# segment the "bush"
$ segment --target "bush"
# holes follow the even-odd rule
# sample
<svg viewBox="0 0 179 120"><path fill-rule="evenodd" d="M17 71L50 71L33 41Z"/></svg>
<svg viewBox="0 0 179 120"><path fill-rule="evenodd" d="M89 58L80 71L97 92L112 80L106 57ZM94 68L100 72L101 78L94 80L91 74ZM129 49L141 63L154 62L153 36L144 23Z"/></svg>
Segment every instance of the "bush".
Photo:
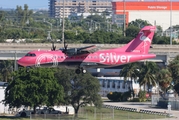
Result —
<svg viewBox="0 0 179 120"><path fill-rule="evenodd" d="M141 102L145 102L147 100L146 97L146 91L142 91L140 90L138 95L139 97L139 101Z"/></svg>
<svg viewBox="0 0 179 120"><path fill-rule="evenodd" d="M111 92L107 94L108 99L112 101L127 101L130 96L131 98L131 91L127 91L129 92L120 93L122 92Z"/></svg>
<svg viewBox="0 0 179 120"><path fill-rule="evenodd" d="M129 92L124 92L122 95L122 101L127 101L129 97L130 99L131 95L131 91L127 91Z"/></svg>
<svg viewBox="0 0 179 120"><path fill-rule="evenodd" d="M122 93L118 92L111 92L107 94L108 99L112 101L121 101L122 95Z"/></svg>

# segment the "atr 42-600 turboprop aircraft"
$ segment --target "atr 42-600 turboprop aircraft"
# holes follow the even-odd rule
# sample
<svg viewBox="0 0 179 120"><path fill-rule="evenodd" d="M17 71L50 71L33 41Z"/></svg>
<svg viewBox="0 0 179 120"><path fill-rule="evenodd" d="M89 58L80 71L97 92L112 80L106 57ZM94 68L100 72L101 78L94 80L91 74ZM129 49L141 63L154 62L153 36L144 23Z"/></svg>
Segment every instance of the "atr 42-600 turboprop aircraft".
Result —
<svg viewBox="0 0 179 120"><path fill-rule="evenodd" d="M41 50L31 51L25 55L25 56L18 60L18 64L22 66L29 67L64 67L76 69L76 73L78 74L82 72L85 73L87 68L101 68L112 67L130 63L142 60L156 57L156 55L154 54L149 54L148 52L150 48L155 31L156 27L154 26L145 26L145 27L141 29L136 38L135 38L130 42L122 47L104 50L98 50L96 46L94 45L89 46L80 48L67 48L67 45L64 44L64 49L55 50L55 48L53 45L52 50Z"/></svg>

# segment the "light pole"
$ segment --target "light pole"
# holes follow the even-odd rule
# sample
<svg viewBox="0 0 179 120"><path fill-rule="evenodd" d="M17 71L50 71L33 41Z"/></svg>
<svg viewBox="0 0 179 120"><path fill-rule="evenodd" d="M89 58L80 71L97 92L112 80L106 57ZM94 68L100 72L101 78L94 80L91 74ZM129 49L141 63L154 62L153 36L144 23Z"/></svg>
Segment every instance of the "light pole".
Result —
<svg viewBox="0 0 179 120"><path fill-rule="evenodd" d="M126 32L125 34L126 28L126 17L125 13L126 9L126 5L125 0L123 0L123 10L124 14L123 12L124 17L123 15L124 19L123 17L124 22L123 20L124 24L123 22L124 26L123 24L124 29L123 27L124 30L123 31L124 36L126 36Z"/></svg>
<svg viewBox="0 0 179 120"><path fill-rule="evenodd" d="M48 30L48 33L47 40L51 40L51 35L50 34L52 31L52 23L49 22L45 20L45 19L44 17L44 22L48 23L49 25L50 23L51 28L49 32Z"/></svg>
<svg viewBox="0 0 179 120"><path fill-rule="evenodd" d="M141 26L143 22L137 22L136 20L136 22L138 26L138 28L142 29L141 28Z"/></svg>
<svg viewBox="0 0 179 120"><path fill-rule="evenodd" d="M64 0L63 1L63 13L62 26L62 42L64 45L65 48L65 44L64 41L65 43L64 38L64 7L65 9L64 4Z"/></svg>
<svg viewBox="0 0 179 120"><path fill-rule="evenodd" d="M172 0L170 0L170 45L172 45Z"/></svg>
<svg viewBox="0 0 179 120"><path fill-rule="evenodd" d="M51 40L51 34L50 36L51 31L48 31L48 33L47 40Z"/></svg>
<svg viewBox="0 0 179 120"><path fill-rule="evenodd" d="M52 33L52 23L49 22L45 20L45 19L44 17L43 21L49 24L50 24L51 29L50 30Z"/></svg>

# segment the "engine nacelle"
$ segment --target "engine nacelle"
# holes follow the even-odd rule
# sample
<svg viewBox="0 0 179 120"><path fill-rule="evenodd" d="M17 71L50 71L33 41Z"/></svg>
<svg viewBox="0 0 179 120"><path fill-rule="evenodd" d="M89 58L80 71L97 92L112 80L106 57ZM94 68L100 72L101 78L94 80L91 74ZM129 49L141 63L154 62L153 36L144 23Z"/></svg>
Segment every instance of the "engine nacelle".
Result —
<svg viewBox="0 0 179 120"><path fill-rule="evenodd" d="M69 48L71 49L67 49L66 54L70 56L77 55L78 51L78 49L76 48Z"/></svg>

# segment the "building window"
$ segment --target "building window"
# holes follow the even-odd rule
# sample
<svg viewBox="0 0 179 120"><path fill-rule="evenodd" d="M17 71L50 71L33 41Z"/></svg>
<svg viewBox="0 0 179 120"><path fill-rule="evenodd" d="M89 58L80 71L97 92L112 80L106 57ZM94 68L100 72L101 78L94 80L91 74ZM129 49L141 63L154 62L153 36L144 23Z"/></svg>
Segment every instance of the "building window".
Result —
<svg viewBox="0 0 179 120"><path fill-rule="evenodd" d="M122 87L124 90L126 87L126 82L124 80Z"/></svg>
<svg viewBox="0 0 179 120"><path fill-rule="evenodd" d="M117 88L120 89L120 82L118 82L118 84Z"/></svg>
<svg viewBox="0 0 179 120"><path fill-rule="evenodd" d="M107 86L107 88L110 88L110 81L108 81Z"/></svg>
<svg viewBox="0 0 179 120"><path fill-rule="evenodd" d="M115 88L116 84L115 86L115 81L113 81L112 88Z"/></svg>
<svg viewBox="0 0 179 120"><path fill-rule="evenodd" d="M103 79L102 86L103 87L105 87L105 81Z"/></svg>

